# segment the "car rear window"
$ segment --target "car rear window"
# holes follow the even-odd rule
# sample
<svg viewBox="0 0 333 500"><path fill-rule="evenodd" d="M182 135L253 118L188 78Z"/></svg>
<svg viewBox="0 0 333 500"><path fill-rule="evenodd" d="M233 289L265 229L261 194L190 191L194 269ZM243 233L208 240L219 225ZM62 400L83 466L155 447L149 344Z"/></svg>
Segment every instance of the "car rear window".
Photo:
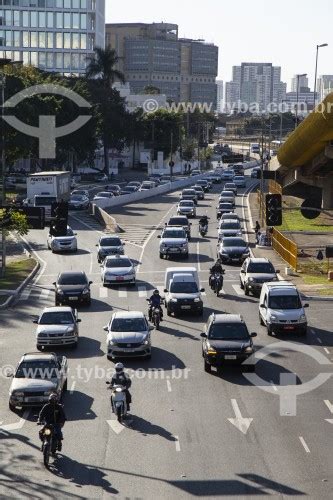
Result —
<svg viewBox="0 0 333 500"><path fill-rule="evenodd" d="M246 325L242 323L238 323L216 323L211 325L209 332L208 338L218 340L245 340L249 339L249 334Z"/></svg>
<svg viewBox="0 0 333 500"><path fill-rule="evenodd" d="M68 274L60 275L58 279L58 284L63 285L83 285L87 283L88 282L87 277L83 274L76 274L72 273L74 274Z"/></svg>
<svg viewBox="0 0 333 500"><path fill-rule="evenodd" d="M186 237L185 231L180 230L176 231L165 230L163 233L162 237L165 238L176 238L185 239Z"/></svg>
<svg viewBox="0 0 333 500"><path fill-rule="evenodd" d="M131 267L132 265L131 261L128 259L107 259L105 263L105 266L108 268L114 268Z"/></svg>
<svg viewBox="0 0 333 500"><path fill-rule="evenodd" d="M118 238L107 238L100 240L100 246L112 247L115 246L121 246L121 240Z"/></svg>
<svg viewBox="0 0 333 500"><path fill-rule="evenodd" d="M252 262L248 264L247 272L250 273L262 273L273 274L275 273L275 269L271 263L256 263Z"/></svg>
<svg viewBox="0 0 333 500"><path fill-rule="evenodd" d="M227 239L223 240L223 246L226 247L247 247L247 245L245 241L243 239L239 238L225 238Z"/></svg>
<svg viewBox="0 0 333 500"><path fill-rule="evenodd" d="M170 218L168 225L171 226L187 226L188 224L188 219L185 217L181 217L183 218Z"/></svg>

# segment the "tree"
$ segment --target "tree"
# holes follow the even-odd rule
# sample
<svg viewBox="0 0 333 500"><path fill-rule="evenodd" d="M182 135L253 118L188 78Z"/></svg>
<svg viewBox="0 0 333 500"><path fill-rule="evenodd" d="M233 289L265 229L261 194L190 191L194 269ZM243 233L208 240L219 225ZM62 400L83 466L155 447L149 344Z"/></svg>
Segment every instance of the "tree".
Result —
<svg viewBox="0 0 333 500"><path fill-rule="evenodd" d="M165 158L169 156L171 152L175 153L178 149L180 145L180 138L183 133L183 129L182 125L183 117L181 113L170 112L164 109L160 109L153 113L146 114L144 118L145 132L145 142L152 144L154 151L163 151ZM172 144L172 152L171 149L171 142Z"/></svg>
<svg viewBox="0 0 333 500"><path fill-rule="evenodd" d="M156 95L160 94L160 89L157 87L153 85L149 85L145 86L142 92L143 94L152 95Z"/></svg>
<svg viewBox="0 0 333 500"><path fill-rule="evenodd" d="M28 224L26 215L22 214L21 213L11 209L9 213L4 209L0 209L0 229L4 228L6 233L13 231L17 232L18 234L23 236L27 234L29 230L29 226Z"/></svg>
<svg viewBox="0 0 333 500"><path fill-rule="evenodd" d="M125 78L123 73L115 68L120 59L117 54L116 51L109 46L105 49L103 49L98 47L94 48L95 55L87 58L88 66L87 64L86 74L88 78L95 78L102 81L104 87L109 88L118 80L122 83L125 83Z"/></svg>

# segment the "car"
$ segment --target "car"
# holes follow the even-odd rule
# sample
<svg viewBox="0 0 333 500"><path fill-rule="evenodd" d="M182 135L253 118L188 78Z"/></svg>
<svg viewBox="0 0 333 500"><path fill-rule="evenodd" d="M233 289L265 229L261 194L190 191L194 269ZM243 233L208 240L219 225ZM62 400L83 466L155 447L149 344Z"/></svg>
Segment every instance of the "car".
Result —
<svg viewBox="0 0 333 500"><path fill-rule="evenodd" d="M89 200L89 191L84 189L76 189L71 192L71 195L75 195L84 196L88 198Z"/></svg>
<svg viewBox="0 0 333 500"><path fill-rule="evenodd" d="M180 200L192 200L196 205L197 203L198 197L196 191L193 189L184 189L181 194Z"/></svg>
<svg viewBox="0 0 333 500"><path fill-rule="evenodd" d="M63 346L72 346L73 348L77 347L79 335L78 323L82 321L77 317L77 311L68 306L63 306L59 307L48 307L44 308L38 319L33 320L33 323L37 324L36 335L36 345L38 350L41 350L46 347Z"/></svg>
<svg viewBox="0 0 333 500"><path fill-rule="evenodd" d="M244 188L246 187L246 181L244 176L242 175L236 175L233 182L235 183L237 187Z"/></svg>
<svg viewBox="0 0 333 500"><path fill-rule="evenodd" d="M218 230L218 239L219 241L226 237L234 237L241 236L242 234L242 229L239 221L233 220L227 220L229 219L220 221L220 224Z"/></svg>
<svg viewBox="0 0 333 500"><path fill-rule="evenodd" d="M125 186L125 187L121 189L120 195L132 194L138 191L140 189L136 186L135 186L131 185L133 186Z"/></svg>
<svg viewBox="0 0 333 500"><path fill-rule="evenodd" d="M232 183L226 183L224 186L223 190L227 191L231 191L233 192L235 196L237 196L237 192L238 190L236 185L233 181Z"/></svg>
<svg viewBox="0 0 333 500"><path fill-rule="evenodd" d="M179 267L175 268L169 268L166 270L165 281L165 287L164 291L165 295L165 305L168 316L175 315L182 313L189 313L201 316L203 315L203 302L201 293L205 292L204 288L200 289L198 274L196 268L186 268Z"/></svg>
<svg viewBox="0 0 333 500"><path fill-rule="evenodd" d="M196 180L196 185L199 186L201 186L204 191L204 192L208 192L210 190L210 186L209 182L205 179L201 179L197 181Z"/></svg>
<svg viewBox="0 0 333 500"><path fill-rule="evenodd" d="M150 333L154 327L150 326L145 316L142 312L134 311L121 311L113 313L111 320L104 328L107 333L107 337L106 341L107 347L107 358L110 360L121 357L144 357L150 360L152 351L151 342L151 337Z"/></svg>
<svg viewBox="0 0 333 500"><path fill-rule="evenodd" d="M159 184L160 186L170 184L171 181L166 179L161 179Z"/></svg>
<svg viewBox="0 0 333 500"><path fill-rule="evenodd" d="M258 177L258 173L260 173L261 169L261 167L254 167L251 172L251 178L253 178L257 179Z"/></svg>
<svg viewBox="0 0 333 500"><path fill-rule="evenodd" d="M111 192L114 196L119 196L121 191L120 185L112 184L105 187L105 188L107 192Z"/></svg>
<svg viewBox="0 0 333 500"><path fill-rule="evenodd" d="M220 221L232 220L233 221L239 221L240 223L240 218L238 214L234 213L225 213L221 216Z"/></svg>
<svg viewBox="0 0 333 500"><path fill-rule="evenodd" d="M105 192L100 192L95 195L93 199L93 201L95 201L103 199L112 199L114 196L112 192L104 191Z"/></svg>
<svg viewBox="0 0 333 500"><path fill-rule="evenodd" d="M216 172L210 176L212 179L214 184L215 183L220 183L222 182L221 175L218 171L214 171Z"/></svg>
<svg viewBox="0 0 333 500"><path fill-rule="evenodd" d="M196 215L196 208L195 203L191 200L181 200L178 205L177 208L177 214L180 215L185 215L188 217L195 217Z"/></svg>
<svg viewBox="0 0 333 500"><path fill-rule="evenodd" d="M187 258L189 257L189 252L188 241L187 237L186 232L182 227L172 227L168 226L163 230L162 234L157 237L161 239L159 247L159 254L160 258L178 255Z"/></svg>
<svg viewBox="0 0 333 500"><path fill-rule="evenodd" d="M217 219L221 218L222 215L226 213L233 213L234 209L233 204L229 202L220 202L217 208Z"/></svg>
<svg viewBox="0 0 333 500"><path fill-rule="evenodd" d="M242 163L241 164L237 164L233 165L233 168L235 175L242 175L240 176L244 175L244 167Z"/></svg>
<svg viewBox="0 0 333 500"><path fill-rule="evenodd" d="M200 169L195 169L191 171L191 176L195 176L203 174L202 173Z"/></svg>
<svg viewBox="0 0 333 500"><path fill-rule="evenodd" d="M205 195L203 187L199 185L194 185L193 188L196 191L198 200L203 200L205 197Z"/></svg>
<svg viewBox="0 0 333 500"><path fill-rule="evenodd" d="M184 229L186 233L187 239L190 240L191 236L191 224L186 216L182 216L178 215L179 216L173 216L169 219L168 223L164 223L166 227L172 226L170 227L180 227Z"/></svg>
<svg viewBox="0 0 333 500"><path fill-rule="evenodd" d="M249 295L250 291L254 295L260 294L263 283L269 282L278 281L278 277L279 271L275 270L273 264L266 258L252 258L250 257L244 261L240 273L240 286L244 291L245 295Z"/></svg>
<svg viewBox="0 0 333 500"><path fill-rule="evenodd" d="M142 184L142 182L140 181L131 181L125 186L127 187L131 187L133 186L137 188L138 191L141 188Z"/></svg>
<svg viewBox="0 0 333 500"><path fill-rule="evenodd" d="M135 265L129 257L125 255L113 255L106 257L101 267L101 279L103 286L115 284L123 284L125 283L135 285L136 281L136 274Z"/></svg>
<svg viewBox="0 0 333 500"><path fill-rule="evenodd" d="M89 208L90 200L88 199L90 198L83 195L73 194L71 194L70 199L68 204L69 210L73 209L74 210L83 210Z"/></svg>
<svg viewBox="0 0 333 500"><path fill-rule="evenodd" d="M52 284L55 286L55 305L76 304L74 305L82 304L91 305L91 295L90 286L93 281L89 281L84 271L66 271L59 274L56 281Z"/></svg>
<svg viewBox="0 0 333 500"><path fill-rule="evenodd" d="M249 362L244 364L245 371L255 372L255 363L251 363L249 358L254 354L253 338L258 335L254 332L250 334L246 324L241 316L237 314L218 314L212 313L209 318L204 331L201 335L202 339L202 355L204 359L204 368L205 372L210 373L212 367L223 368L229 364L236 364L241 365L248 360Z"/></svg>
<svg viewBox="0 0 333 500"><path fill-rule="evenodd" d="M235 204L235 196L233 192L234 191L224 191L226 190L222 191L219 197L219 203L223 203L223 202L227 203L231 203L233 206L234 208Z"/></svg>
<svg viewBox="0 0 333 500"><path fill-rule="evenodd" d="M156 185L154 181L145 181L141 183L140 191L148 191L156 187Z"/></svg>
<svg viewBox="0 0 333 500"><path fill-rule="evenodd" d="M68 251L75 252L77 251L77 233L74 233L71 227L67 225L66 235L62 236L55 236L48 233L47 244L48 249L52 251L52 253Z"/></svg>
<svg viewBox="0 0 333 500"><path fill-rule="evenodd" d="M121 255L125 253L124 248L125 244L118 236L110 235L105 235L100 236L98 244L96 244L97 249L98 247L97 254L97 260L100 264L107 256L112 255Z"/></svg>
<svg viewBox="0 0 333 500"><path fill-rule="evenodd" d="M247 242L241 237L226 237L228 238L223 238L221 242L218 246L218 258L220 258L223 263L234 262L239 262L243 263L244 260L250 256L250 251Z"/></svg>
<svg viewBox="0 0 333 500"><path fill-rule="evenodd" d="M161 181L166 181L170 182L171 180L171 176L169 175L163 174L161 177Z"/></svg>
<svg viewBox="0 0 333 500"><path fill-rule="evenodd" d="M229 181L233 181L235 175L233 170L224 170L221 175L221 179L224 180Z"/></svg>
<svg viewBox="0 0 333 500"><path fill-rule="evenodd" d="M103 174L99 174L95 176L95 177L96 182L107 182L108 180L108 179L107 175Z"/></svg>
<svg viewBox="0 0 333 500"><path fill-rule="evenodd" d="M14 372L9 375L13 378L9 391L9 409L13 411L18 407L22 408L38 406L42 406L47 403L50 395L54 392L60 398L67 389L67 377L68 365L66 356L58 356L54 353L31 352L23 354Z"/></svg>

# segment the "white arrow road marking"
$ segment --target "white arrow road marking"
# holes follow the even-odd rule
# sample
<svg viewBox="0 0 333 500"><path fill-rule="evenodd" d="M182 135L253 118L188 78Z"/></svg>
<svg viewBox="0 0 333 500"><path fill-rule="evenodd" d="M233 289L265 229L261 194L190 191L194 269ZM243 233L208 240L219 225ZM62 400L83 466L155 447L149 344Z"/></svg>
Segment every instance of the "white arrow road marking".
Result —
<svg viewBox="0 0 333 500"><path fill-rule="evenodd" d="M139 297L142 298L148 297L147 296L147 290L145 286L139 286L138 289L139 293Z"/></svg>
<svg viewBox="0 0 333 500"><path fill-rule="evenodd" d="M117 435L121 433L124 429L130 426L133 421L134 420L126 420L126 423L122 424L117 421L119 420L107 420L107 422L111 428Z"/></svg>
<svg viewBox="0 0 333 500"><path fill-rule="evenodd" d="M242 296L246 295L245 294L243 290L241 289L240 285L232 285L233 288L237 294L237 295Z"/></svg>
<svg viewBox="0 0 333 500"><path fill-rule="evenodd" d="M235 418L228 418L229 422L233 425L245 435L246 435L247 432L253 420L253 418L246 418L242 417L237 401L238 400L232 399L231 401L233 409L235 414Z"/></svg>
<svg viewBox="0 0 333 500"><path fill-rule="evenodd" d="M328 408L331 413L333 414L333 404L329 402L331 401L328 400L324 400L324 402Z"/></svg>
<svg viewBox="0 0 333 500"><path fill-rule="evenodd" d="M333 424L333 419L325 419L328 423Z"/></svg>
<svg viewBox="0 0 333 500"><path fill-rule="evenodd" d="M100 287L99 290L99 297L102 298L107 298L108 296L108 289L104 288L105 287Z"/></svg>
<svg viewBox="0 0 333 500"><path fill-rule="evenodd" d="M12 424L8 424L0 427L0 431L9 431L20 430L23 426L25 423L27 418L28 418L30 411L29 409L25 411L22 417L18 422Z"/></svg>

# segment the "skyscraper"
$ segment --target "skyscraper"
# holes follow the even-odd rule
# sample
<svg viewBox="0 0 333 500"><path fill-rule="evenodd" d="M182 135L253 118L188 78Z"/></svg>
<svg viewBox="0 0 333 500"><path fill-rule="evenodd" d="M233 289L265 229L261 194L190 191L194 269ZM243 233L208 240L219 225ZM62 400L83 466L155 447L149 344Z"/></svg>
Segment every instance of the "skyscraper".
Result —
<svg viewBox="0 0 333 500"><path fill-rule="evenodd" d="M217 87L217 105L216 110L218 113L222 113L223 109L223 93L224 87L223 82L222 80L218 80L216 81Z"/></svg>
<svg viewBox="0 0 333 500"><path fill-rule="evenodd" d="M310 91L308 84L308 77L306 76L299 76L298 78L296 74L291 80L291 92L297 92L297 78L299 81L299 87L298 91L303 91L305 92Z"/></svg>
<svg viewBox="0 0 333 500"><path fill-rule="evenodd" d="M0 35L0 57L6 57L17 61L22 60L24 64L30 64L46 70L67 75L84 73L86 66L86 58L93 54L94 46L105 47L105 0L6 0L0 2L0 22L1 26Z"/></svg>
<svg viewBox="0 0 333 500"><path fill-rule="evenodd" d="M317 84L318 100L321 101L330 93L333 92L333 75L322 75L317 79Z"/></svg>

